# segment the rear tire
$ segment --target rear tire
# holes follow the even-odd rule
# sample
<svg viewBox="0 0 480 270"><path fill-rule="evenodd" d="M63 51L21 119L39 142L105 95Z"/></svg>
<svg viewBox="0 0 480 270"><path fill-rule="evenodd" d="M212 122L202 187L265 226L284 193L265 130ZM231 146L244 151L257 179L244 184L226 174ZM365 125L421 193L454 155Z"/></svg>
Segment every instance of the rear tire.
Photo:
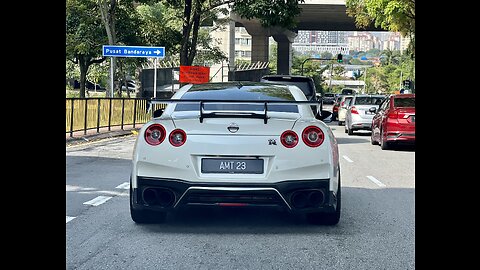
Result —
<svg viewBox="0 0 480 270"><path fill-rule="evenodd" d="M372 129L370 140L372 145L378 145L379 143L378 142L374 140L373 136L374 136L373 130Z"/></svg>
<svg viewBox="0 0 480 270"><path fill-rule="evenodd" d="M337 200L337 204L336 211L332 213L324 213L320 212L312 213L307 213L306 217L308 222L312 224L321 225L337 225L340 219L341 207L341 195L340 174L340 170L339 172L339 180L338 185Z"/></svg>
<svg viewBox="0 0 480 270"><path fill-rule="evenodd" d="M388 143L384 138L383 129L380 135L380 145L382 150L388 150L390 147Z"/></svg>
<svg viewBox="0 0 480 270"><path fill-rule="evenodd" d="M159 212L150 210L146 210L134 209L132 203L133 205L133 192L131 182L131 178L130 180L130 211L131 217L134 222L138 224L160 223L163 223L166 219L166 212Z"/></svg>

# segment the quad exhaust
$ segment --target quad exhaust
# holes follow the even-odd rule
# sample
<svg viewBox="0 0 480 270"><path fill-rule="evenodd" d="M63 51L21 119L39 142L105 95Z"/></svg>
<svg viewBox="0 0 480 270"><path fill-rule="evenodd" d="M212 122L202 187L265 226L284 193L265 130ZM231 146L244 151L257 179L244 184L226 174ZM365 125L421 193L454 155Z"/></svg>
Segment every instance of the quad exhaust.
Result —
<svg viewBox="0 0 480 270"><path fill-rule="evenodd" d="M291 199L291 205L295 208L299 209L311 207L318 207L324 203L325 197L324 192L321 190L314 189L316 190L302 190L296 191L292 194Z"/></svg>
<svg viewBox="0 0 480 270"><path fill-rule="evenodd" d="M157 206L168 207L173 205L175 201L175 195L172 190L165 188L147 188L145 189L144 189L142 194L143 200L147 205L153 206Z"/></svg>

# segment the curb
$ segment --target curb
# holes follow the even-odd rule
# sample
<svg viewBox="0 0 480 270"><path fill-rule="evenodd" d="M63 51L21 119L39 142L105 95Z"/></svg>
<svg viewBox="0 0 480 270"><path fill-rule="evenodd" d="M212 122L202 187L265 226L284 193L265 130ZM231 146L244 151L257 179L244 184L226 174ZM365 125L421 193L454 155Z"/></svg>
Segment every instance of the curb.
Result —
<svg viewBox="0 0 480 270"><path fill-rule="evenodd" d="M138 134L138 129L131 129L127 130L123 130L113 131L95 134L90 135L86 135L78 137L67 137L66 140L66 145L69 146L78 145L95 141L112 138L124 136L134 135Z"/></svg>

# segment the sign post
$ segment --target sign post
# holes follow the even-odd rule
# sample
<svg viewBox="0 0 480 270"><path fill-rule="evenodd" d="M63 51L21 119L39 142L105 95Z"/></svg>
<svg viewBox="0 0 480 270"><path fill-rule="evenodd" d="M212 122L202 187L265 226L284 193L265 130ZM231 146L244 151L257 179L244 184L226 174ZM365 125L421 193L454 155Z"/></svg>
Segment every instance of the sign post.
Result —
<svg viewBox="0 0 480 270"><path fill-rule="evenodd" d="M138 46L127 46L107 45L103 45L103 56L116 57L140 57L155 58L155 63L154 86L154 98L156 98L156 76L157 58L165 58L165 47L160 47ZM112 95L113 98L113 65L111 65L111 70L110 72L111 80L110 79Z"/></svg>
<svg viewBox="0 0 480 270"><path fill-rule="evenodd" d="M153 95L154 99L156 99L156 95L157 89L156 91L157 85L157 58L155 58L154 63L154 91Z"/></svg>

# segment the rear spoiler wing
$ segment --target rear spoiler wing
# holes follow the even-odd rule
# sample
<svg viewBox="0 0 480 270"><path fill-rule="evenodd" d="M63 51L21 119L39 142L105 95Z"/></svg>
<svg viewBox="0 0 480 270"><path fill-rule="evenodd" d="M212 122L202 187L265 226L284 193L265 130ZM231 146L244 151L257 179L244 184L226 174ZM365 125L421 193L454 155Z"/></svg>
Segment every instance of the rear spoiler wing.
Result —
<svg viewBox="0 0 480 270"><path fill-rule="evenodd" d="M268 109L268 104L297 104L320 105L322 101L292 101L270 100L226 100L184 99L152 99L147 101L146 109L148 114L150 112L154 104L179 103L189 103L200 102L200 123L203 123L203 118L229 118L233 116L240 118L254 118L263 119L266 125L269 118L267 115ZM207 103L221 103L244 104L264 104L264 109L262 114L257 113L243 112L217 112L205 113L204 106Z"/></svg>

